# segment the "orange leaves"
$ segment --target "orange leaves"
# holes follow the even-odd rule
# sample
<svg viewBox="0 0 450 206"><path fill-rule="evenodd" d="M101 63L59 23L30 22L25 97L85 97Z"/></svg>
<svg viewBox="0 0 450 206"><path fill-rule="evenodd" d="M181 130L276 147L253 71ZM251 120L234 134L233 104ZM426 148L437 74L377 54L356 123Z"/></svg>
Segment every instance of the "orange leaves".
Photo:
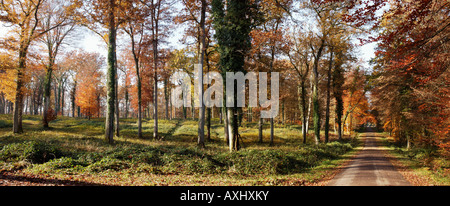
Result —
<svg viewBox="0 0 450 206"><path fill-rule="evenodd" d="M101 107L100 103L101 98L104 94L103 87L101 81L102 77L102 73L100 70L102 67L103 62L103 58L98 54L94 53L82 52L74 52L68 54L62 64L68 69L75 73L74 78L75 83L76 82L76 87L75 101L76 105L80 107L82 113L87 116L91 117L99 114Z"/></svg>
<svg viewBox="0 0 450 206"><path fill-rule="evenodd" d="M398 131L395 135L401 138L410 137L420 139L426 139L429 144L444 144L449 141L450 113L450 95L449 72L450 62L448 61L449 51L448 33L450 32L449 4L445 1L433 0L419 0L415 1L393 1L380 20L378 27L383 30L376 39L380 41L377 54L377 66L379 77L373 93L376 98L377 107L384 110L384 118L389 118L397 122L392 127Z"/></svg>
<svg viewBox="0 0 450 206"><path fill-rule="evenodd" d="M368 123L368 122L375 123L375 118L368 111L370 110L369 106L368 97L366 96L366 92L365 88L366 84L366 79L364 75L364 71L357 69L348 73L346 80L343 100L344 104L344 112L346 117L351 114L354 118L355 117L359 124ZM348 120L344 117L344 121Z"/></svg>
<svg viewBox="0 0 450 206"><path fill-rule="evenodd" d="M252 30L250 34L252 38L252 44L254 48L253 50L255 51L264 47L265 46L270 47L272 46L276 46L279 41L282 41L283 37L283 34L282 29L267 31L255 29L256 30Z"/></svg>
<svg viewBox="0 0 450 206"><path fill-rule="evenodd" d="M100 97L101 92L96 84L96 83L100 83L95 81L95 79L84 79L78 86L78 88L76 92L76 99L75 101L77 105L81 108L81 112L85 115L89 117L91 117L97 115L100 111L100 100L99 95Z"/></svg>

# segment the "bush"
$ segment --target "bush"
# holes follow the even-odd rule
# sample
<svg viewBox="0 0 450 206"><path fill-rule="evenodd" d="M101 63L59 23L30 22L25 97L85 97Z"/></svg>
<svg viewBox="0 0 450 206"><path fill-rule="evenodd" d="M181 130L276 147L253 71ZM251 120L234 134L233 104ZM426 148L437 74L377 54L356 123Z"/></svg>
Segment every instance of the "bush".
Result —
<svg viewBox="0 0 450 206"><path fill-rule="evenodd" d="M121 148L117 147L104 153L103 155L112 158L120 160L129 161L133 162L134 163L145 163L153 165L158 165L161 161L159 157L161 152L158 149L151 147L129 146L125 146Z"/></svg>
<svg viewBox="0 0 450 206"><path fill-rule="evenodd" d="M49 161L45 163L44 164L44 165L53 169L74 168L73 167L80 165L79 162L78 162L70 157L61 157L63 158L54 159Z"/></svg>
<svg viewBox="0 0 450 206"><path fill-rule="evenodd" d="M8 162L27 161L34 163L43 163L48 161L62 156L61 151L57 148L51 145L46 144L42 142L30 141L20 143L12 143L4 146L0 152L0 160Z"/></svg>
<svg viewBox="0 0 450 206"><path fill-rule="evenodd" d="M217 151L201 150L195 147L163 146L157 147L127 144L114 147L102 152L81 152L62 155L59 149L48 143L33 141L5 145L0 151L0 160L7 162L15 162L24 161L41 165L33 165L34 169L44 172L55 172L61 169L61 172L82 171L98 173L98 172L127 170L131 172L143 172L163 174L220 174L243 175L270 175L299 173L315 166L320 165L322 161L336 158L352 149L352 144L336 142L317 145L304 145L296 150L271 149L267 150L246 150L230 153L226 151L221 152Z"/></svg>
<svg viewBox="0 0 450 206"><path fill-rule="evenodd" d="M13 125L11 121L4 120L0 120L0 128L6 128L14 126Z"/></svg>
<svg viewBox="0 0 450 206"><path fill-rule="evenodd" d="M161 156L162 164L162 171L166 173L177 174L212 174L219 173L221 164L214 160L208 156L189 156L181 154L167 153Z"/></svg>
<svg viewBox="0 0 450 206"><path fill-rule="evenodd" d="M219 159L225 163L228 167L228 172L234 174L248 175L263 174L285 174L299 172L310 165L302 159L302 157L296 155L292 155L292 152L287 152L279 150L248 150L250 151L245 151L233 153L229 153L219 156Z"/></svg>
<svg viewBox="0 0 450 206"><path fill-rule="evenodd" d="M63 170L66 172L76 171L83 170L83 165L78 161L70 157L62 157L57 159L53 159L43 164L32 165L31 170L32 170L39 173L53 173L57 170Z"/></svg>

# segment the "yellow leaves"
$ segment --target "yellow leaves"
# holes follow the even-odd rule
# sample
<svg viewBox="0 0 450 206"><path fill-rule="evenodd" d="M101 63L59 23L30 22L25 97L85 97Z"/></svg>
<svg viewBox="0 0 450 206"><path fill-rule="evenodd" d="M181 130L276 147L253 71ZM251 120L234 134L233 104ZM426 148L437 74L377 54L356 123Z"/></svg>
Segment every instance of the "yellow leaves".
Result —
<svg viewBox="0 0 450 206"><path fill-rule="evenodd" d="M17 75L17 70L11 69L9 69L5 71L1 71L0 69L0 93L4 93L7 100L12 101L10 102L15 102L15 98L17 83L15 79L16 79Z"/></svg>
<svg viewBox="0 0 450 206"><path fill-rule="evenodd" d="M14 102L15 98L16 81L15 80L17 76L17 70L14 69L15 65L16 65L15 62L11 56L7 54L0 54L0 93L4 93L7 99L10 101Z"/></svg>

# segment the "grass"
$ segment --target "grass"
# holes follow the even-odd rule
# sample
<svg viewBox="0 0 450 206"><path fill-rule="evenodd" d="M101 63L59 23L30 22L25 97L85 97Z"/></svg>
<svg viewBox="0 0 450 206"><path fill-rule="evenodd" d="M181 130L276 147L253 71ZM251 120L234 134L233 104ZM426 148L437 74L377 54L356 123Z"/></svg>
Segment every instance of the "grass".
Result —
<svg viewBox="0 0 450 206"><path fill-rule="evenodd" d="M10 115L0 115L0 122L5 122L6 126L0 126L0 171L24 173L45 178L53 178L111 185L314 185L331 178L336 168L345 160L344 156L350 152L358 143L357 139L348 138L341 142L336 141L326 144L314 145L312 136L305 145L301 144L301 129L296 125L276 125L274 146L268 147L268 127L265 131L264 143L257 143L257 124L244 123L241 128L244 147L241 151L230 153L223 139L223 129L217 119L213 121L211 133L212 142L207 142L207 149L196 148L196 141L198 122L190 120L159 120L159 134L165 138L161 142L151 139L153 131L153 120L147 120L143 122L144 139L137 139L137 119L120 119L121 132L114 145L107 144L103 137L104 129L104 119L94 119L90 120L64 117L60 117L49 125L53 128L49 130L42 130L39 116L24 116L24 134L11 134Z"/></svg>
<svg viewBox="0 0 450 206"><path fill-rule="evenodd" d="M409 150L402 146L395 143L392 138L386 138L384 142L385 146L389 148L389 154L393 156L397 160L393 163L400 169L403 174L412 184L417 186L440 185L450 185L450 161L444 157L438 156L438 151L434 148L423 148L417 147L409 149Z"/></svg>

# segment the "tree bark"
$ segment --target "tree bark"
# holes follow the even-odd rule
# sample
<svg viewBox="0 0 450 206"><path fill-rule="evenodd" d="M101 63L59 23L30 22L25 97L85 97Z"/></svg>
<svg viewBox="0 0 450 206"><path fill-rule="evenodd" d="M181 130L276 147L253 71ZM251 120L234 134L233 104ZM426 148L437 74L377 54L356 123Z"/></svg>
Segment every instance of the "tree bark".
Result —
<svg viewBox="0 0 450 206"><path fill-rule="evenodd" d="M168 92L169 94L168 87L168 80L169 79L165 78L164 83L164 90L165 106L165 117L168 121L169 119L169 97L170 99Z"/></svg>
<svg viewBox="0 0 450 206"><path fill-rule="evenodd" d="M22 121L23 103L23 80L23 71L26 67L26 54L28 46L22 45L20 46L19 55L19 64L17 74L16 91L14 107L13 116L13 133L23 133Z"/></svg>
<svg viewBox="0 0 450 206"><path fill-rule="evenodd" d="M154 89L153 102L153 107L154 125L153 138L157 140L158 138L159 140L158 129L158 86L157 88L158 80L158 71L157 73L158 67L158 57L159 25L159 15L160 11L161 1L157 1L156 4L152 0L151 5L151 24L152 36L153 56L154 74L153 78L154 84L153 91Z"/></svg>
<svg viewBox="0 0 450 206"><path fill-rule="evenodd" d="M302 121L302 130L303 144L305 144L307 139L308 121L308 114L306 102L306 94L305 81L303 80L302 79L300 87L301 91L300 101L301 103Z"/></svg>
<svg viewBox="0 0 450 206"><path fill-rule="evenodd" d="M263 119L261 118L259 118L258 125L258 143L263 143Z"/></svg>
<svg viewBox="0 0 450 206"><path fill-rule="evenodd" d="M48 112L50 105L51 86L51 82L53 67L53 63L54 62L50 61L49 65L48 65L44 82L44 103L43 122L43 126L45 129L49 128L48 116Z"/></svg>
<svg viewBox="0 0 450 206"><path fill-rule="evenodd" d="M71 92L71 99L72 113L72 117L75 117L75 101L76 89L77 83L75 80L74 85Z"/></svg>
<svg viewBox="0 0 450 206"><path fill-rule="evenodd" d="M325 143L328 143L329 139L329 126L330 110L331 86L331 73L333 61L333 51L331 51L329 62L329 65L327 73L327 78L328 76L327 83L327 90L326 103L326 107L325 124Z"/></svg>
<svg viewBox="0 0 450 206"><path fill-rule="evenodd" d="M313 96L312 94L313 100L314 113L313 115L314 125L315 143L318 144L320 143L320 113L319 92L319 77L318 66L320 58L321 57L324 46L324 40L321 40L321 44L315 56L313 71Z"/></svg>
<svg viewBox="0 0 450 206"><path fill-rule="evenodd" d="M206 11L206 7L207 5L206 0L202 0L201 2L202 6L201 10L200 29L201 32L200 37L201 38L200 43L200 49L199 66L200 64L199 73L199 85L198 91L201 93L198 95L199 99L200 107L198 135L198 142L197 142L199 147L204 148L205 146L204 128L205 124L205 106L203 102L203 73L204 59L206 48L206 34L205 25Z"/></svg>
<svg viewBox="0 0 450 206"><path fill-rule="evenodd" d="M115 132L117 137L121 136L120 135L120 115L119 104L118 87L118 80L117 63L117 59L115 59L116 74L115 83L115 105L116 123Z"/></svg>
<svg viewBox="0 0 450 206"><path fill-rule="evenodd" d="M115 11L115 0L110 0L109 3L110 8L109 9L109 23L108 56L107 81L107 109L105 127L105 138L110 144L114 144L114 126L115 104L115 80L116 74L115 76L116 68L115 70L116 37L116 31L114 11Z"/></svg>

